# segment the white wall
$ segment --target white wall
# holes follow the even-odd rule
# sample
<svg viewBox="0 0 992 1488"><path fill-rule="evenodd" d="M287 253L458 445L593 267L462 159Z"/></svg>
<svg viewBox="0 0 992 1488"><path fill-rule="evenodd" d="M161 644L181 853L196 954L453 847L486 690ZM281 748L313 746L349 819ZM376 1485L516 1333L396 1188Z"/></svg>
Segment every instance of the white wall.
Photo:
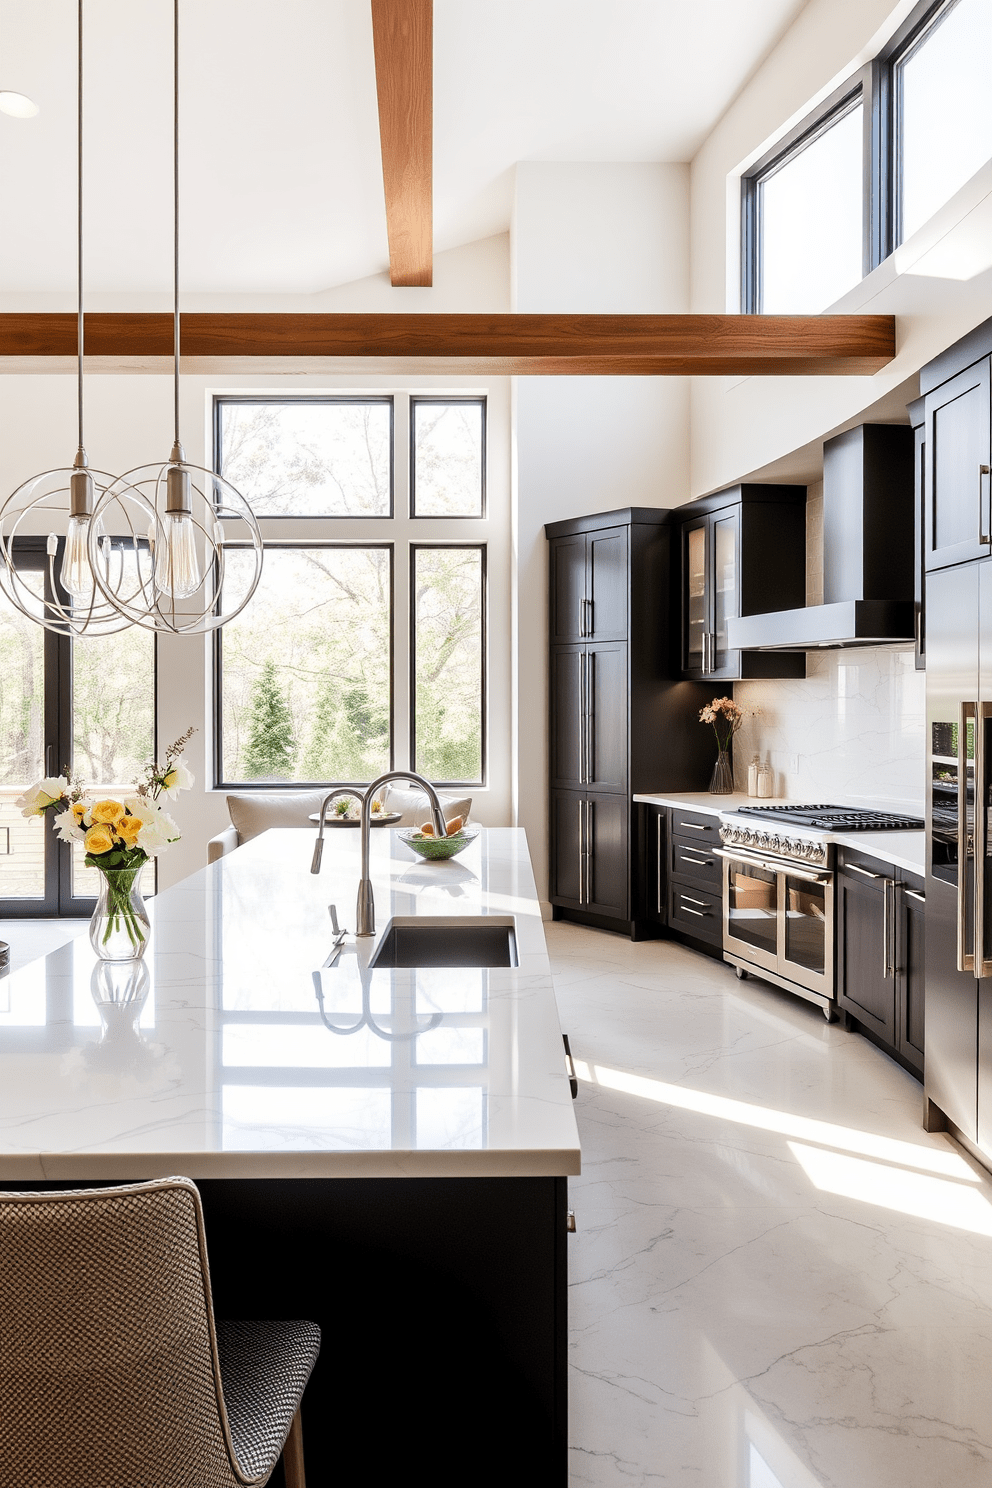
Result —
<svg viewBox="0 0 992 1488"><path fill-rule="evenodd" d="M514 515L515 599L514 671L515 819L526 828L541 897L547 893L547 548L543 528L547 522L625 506L673 506L688 497L688 393L685 379L538 377L515 379ZM676 313L688 309L688 168L680 165L526 163L518 166L511 243L513 307L517 312Z"/></svg>

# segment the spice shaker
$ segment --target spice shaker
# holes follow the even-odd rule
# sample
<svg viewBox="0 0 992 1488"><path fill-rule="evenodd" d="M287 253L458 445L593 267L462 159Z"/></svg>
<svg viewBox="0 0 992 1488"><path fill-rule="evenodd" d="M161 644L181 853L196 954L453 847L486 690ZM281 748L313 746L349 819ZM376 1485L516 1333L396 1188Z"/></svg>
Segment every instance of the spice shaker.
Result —
<svg viewBox="0 0 992 1488"><path fill-rule="evenodd" d="M757 788L756 793L759 798L769 798L773 796L774 780L774 774L770 763L766 761L760 764L757 773Z"/></svg>

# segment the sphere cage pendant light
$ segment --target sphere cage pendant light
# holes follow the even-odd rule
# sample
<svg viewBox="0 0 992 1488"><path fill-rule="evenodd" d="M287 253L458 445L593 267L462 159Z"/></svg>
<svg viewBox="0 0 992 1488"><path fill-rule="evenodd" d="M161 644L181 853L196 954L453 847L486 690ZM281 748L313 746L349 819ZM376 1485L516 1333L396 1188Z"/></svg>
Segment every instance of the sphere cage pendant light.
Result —
<svg viewBox="0 0 992 1488"><path fill-rule="evenodd" d="M94 510L94 519L118 530L146 533L151 565L109 566L99 564L100 536L95 522L89 529L87 549L101 595L133 624L162 633L193 634L215 631L241 612L254 594L262 572L263 546L258 523L245 497L219 473L187 462L180 437L179 180L179 0L174 0L174 118L173 137L174 209L174 443L167 461L134 468L103 491Z"/></svg>
<svg viewBox="0 0 992 1488"><path fill-rule="evenodd" d="M0 507L0 590L23 616L62 636L105 635L126 629L131 623L94 582L95 573L121 584L125 573L141 574L147 584L151 572L147 544L121 539L111 540L94 511L95 493L104 493L116 477L89 468L83 433L84 314L83 309L83 0L78 0L77 56L77 382L78 448L72 466L45 471L24 481ZM18 567L17 556L23 541L47 533L47 572ZM56 572L61 537L62 559Z"/></svg>

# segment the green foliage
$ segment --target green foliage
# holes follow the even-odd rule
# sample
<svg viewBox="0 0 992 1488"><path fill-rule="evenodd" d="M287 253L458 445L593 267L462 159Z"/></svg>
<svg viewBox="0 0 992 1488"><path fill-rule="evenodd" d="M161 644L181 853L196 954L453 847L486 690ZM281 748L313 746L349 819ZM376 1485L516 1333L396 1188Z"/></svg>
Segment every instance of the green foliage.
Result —
<svg viewBox="0 0 992 1488"><path fill-rule="evenodd" d="M252 692L248 737L244 757L244 772L248 779L267 778L292 779L296 755L296 744L292 714L285 698L278 685L275 661L266 658Z"/></svg>

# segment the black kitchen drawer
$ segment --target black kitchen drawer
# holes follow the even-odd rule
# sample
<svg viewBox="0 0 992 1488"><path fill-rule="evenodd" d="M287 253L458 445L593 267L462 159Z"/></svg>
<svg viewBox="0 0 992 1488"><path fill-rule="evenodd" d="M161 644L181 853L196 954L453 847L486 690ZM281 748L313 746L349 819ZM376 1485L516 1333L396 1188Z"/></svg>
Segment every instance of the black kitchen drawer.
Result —
<svg viewBox="0 0 992 1488"><path fill-rule="evenodd" d="M720 844L719 830L720 823L717 815L690 811L674 806L671 810L671 831L673 838L713 847Z"/></svg>
<svg viewBox="0 0 992 1488"><path fill-rule="evenodd" d="M708 888L719 895L722 881L722 861L707 844L696 841L689 841L684 837L673 838L671 844L671 854L670 875L673 881L691 882Z"/></svg>
<svg viewBox="0 0 992 1488"><path fill-rule="evenodd" d="M695 938L717 946L722 946L722 895L702 887L673 882L670 887L669 926Z"/></svg>

